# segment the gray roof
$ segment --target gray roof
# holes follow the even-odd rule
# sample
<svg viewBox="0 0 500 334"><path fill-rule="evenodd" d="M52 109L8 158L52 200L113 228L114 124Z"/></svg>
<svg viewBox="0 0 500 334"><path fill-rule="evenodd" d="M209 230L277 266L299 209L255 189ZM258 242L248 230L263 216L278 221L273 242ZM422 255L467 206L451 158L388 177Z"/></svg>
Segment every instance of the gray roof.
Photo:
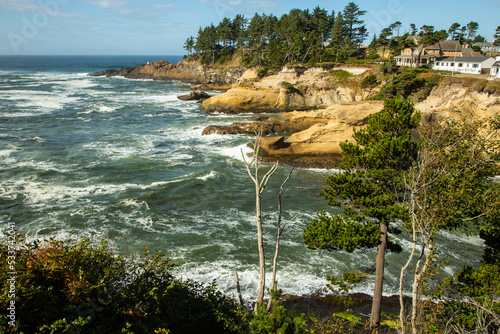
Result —
<svg viewBox="0 0 500 334"><path fill-rule="evenodd" d="M492 43L488 42L478 42L473 44L474 46L485 47L491 47L492 45Z"/></svg>
<svg viewBox="0 0 500 334"><path fill-rule="evenodd" d="M427 49L437 49L445 51L461 51L462 47L459 41L451 40L443 40L431 45L424 48Z"/></svg>
<svg viewBox="0 0 500 334"><path fill-rule="evenodd" d="M476 63L481 63L493 57L441 57L436 60L438 61L452 61L457 62Z"/></svg>
<svg viewBox="0 0 500 334"><path fill-rule="evenodd" d="M472 48L463 48L462 51L462 55L465 57L480 57L483 55L479 52L475 52Z"/></svg>

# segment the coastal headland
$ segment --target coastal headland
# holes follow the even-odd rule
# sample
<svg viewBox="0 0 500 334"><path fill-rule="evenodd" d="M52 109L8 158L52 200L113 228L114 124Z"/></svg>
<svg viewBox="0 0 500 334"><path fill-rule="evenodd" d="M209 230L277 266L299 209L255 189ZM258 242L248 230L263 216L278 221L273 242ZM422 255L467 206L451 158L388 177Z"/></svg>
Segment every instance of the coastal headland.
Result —
<svg viewBox="0 0 500 334"><path fill-rule="evenodd" d="M176 80L195 84L191 90L199 92L180 98L186 100L199 99L201 109L207 113L248 114L248 122L235 123L227 126L207 126L203 131L203 135L218 134L261 134L262 153L261 158L266 161L278 161L300 167L325 168L336 168L341 160L340 142L351 141L354 130L367 124L369 117L383 108L383 101L374 98L389 80L376 65L343 65L328 63L315 66L288 65L270 74L263 75L255 68L248 69L242 66L218 67L205 66L196 61L183 60L176 65L163 61L117 70L108 70L89 74L93 76L120 76L133 79ZM415 102L415 108L421 112L423 121L431 122L450 117L457 119L465 117L480 118L490 117L500 112L500 94L498 89L486 89L486 79L452 76L440 73L436 74L422 73L421 77L435 76L434 84L424 92L419 91L409 97ZM381 79L375 85L363 85L363 79L371 75ZM201 93L216 89L220 94L209 96Z"/></svg>

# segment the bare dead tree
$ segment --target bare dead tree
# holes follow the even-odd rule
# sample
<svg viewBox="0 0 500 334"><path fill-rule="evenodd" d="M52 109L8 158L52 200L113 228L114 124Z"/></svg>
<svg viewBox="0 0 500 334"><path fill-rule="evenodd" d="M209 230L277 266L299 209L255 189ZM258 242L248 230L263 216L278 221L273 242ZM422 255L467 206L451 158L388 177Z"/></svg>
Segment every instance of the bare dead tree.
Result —
<svg viewBox="0 0 500 334"><path fill-rule="evenodd" d="M265 255L263 241L262 212L261 205L262 195L271 177L278 170L278 163L275 163L264 175L260 180L259 154L261 146L261 133L259 133L256 139L252 144L253 152L252 160L248 163L242 151L243 158L248 174L254 183L255 187L255 211L257 231L259 262L260 274L258 296L255 306L255 310L262 306L264 297L266 272ZM286 223L282 225L282 204L281 199L284 186L290 178L294 169L292 168L288 175L282 184L278 196L278 212L277 229L275 251L273 262L272 281L271 290L276 290L276 285L277 263L278 262L280 239L287 225L297 217L297 215ZM267 307L270 308L271 303L268 303Z"/></svg>
<svg viewBox="0 0 500 334"><path fill-rule="evenodd" d="M290 220L281 226L282 214L282 204L281 200L282 196L283 188L286 183L290 178L294 168L292 168L289 173L287 177L282 184L279 191L278 196L278 212L277 229L275 249L275 254L273 260L273 268L271 286L271 290L275 290L277 287L277 282L276 278L277 270L277 265L279 253L280 238L285 229L288 224L294 220L297 216L297 214ZM271 307L270 301L267 306L267 310L269 311Z"/></svg>
<svg viewBox="0 0 500 334"><path fill-rule="evenodd" d="M265 257L263 241L263 233L262 220L261 203L262 195L270 178L276 171L278 167L278 163L274 164L261 180L259 174L260 168L258 158L261 146L261 137L259 134L257 138L252 144L254 153L251 162L247 161L242 151L242 154L247 171L255 186L255 212L257 232L260 274L258 296L255 306L255 311L261 306L264 298L265 286L265 277L266 273L265 268ZM251 168L253 164L253 173Z"/></svg>

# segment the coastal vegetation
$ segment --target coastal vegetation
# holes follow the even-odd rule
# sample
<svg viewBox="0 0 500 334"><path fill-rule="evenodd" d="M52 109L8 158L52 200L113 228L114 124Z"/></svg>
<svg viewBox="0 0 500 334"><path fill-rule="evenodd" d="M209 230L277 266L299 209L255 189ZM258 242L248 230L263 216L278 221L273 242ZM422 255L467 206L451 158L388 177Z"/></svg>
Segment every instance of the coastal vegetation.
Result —
<svg viewBox="0 0 500 334"><path fill-rule="evenodd" d="M374 35L367 47L362 46L369 36L363 18L366 12L353 2L349 2L342 10L327 10L318 6L311 10L293 9L288 13L278 17L272 14L256 14L250 18L238 14L232 19L225 17L218 23L199 29L197 36L190 36L183 46L191 59L197 59L203 64L210 64L214 65L228 63L234 58L239 58L243 66L250 67L258 66L264 69L277 68L293 63L312 64L329 62L342 63L348 61L352 62L394 57L402 50L409 47L416 47L415 42L408 36L418 36L420 49L442 40L456 40L465 45L486 41L486 38L478 34L479 23L472 21L466 24L454 23L447 29L439 29L432 25L424 25L418 29L412 22L407 28L397 21L382 29L378 36ZM494 33L494 44L500 43L498 28ZM474 51L480 51L476 45Z"/></svg>
<svg viewBox="0 0 500 334"><path fill-rule="evenodd" d="M390 59L372 67L362 78L342 69L329 71L325 75L338 86L349 86L369 90L364 98L384 101L384 108L369 117L367 126L354 131L353 142L341 142L342 158L339 172L331 173L322 194L336 213L321 212L304 230L303 241L310 249L332 252L352 252L376 247L375 272L363 269L337 277L329 276L329 289L346 294L362 280L375 280L374 295L362 302L373 304L370 321L362 313L353 311L354 296L346 296L341 310L322 319L310 312L285 306L287 301L275 280L280 236L284 228L279 215L271 286L265 303L266 266L260 201L268 180L276 170L276 165L259 179L259 140L255 141L253 161L244 163L255 186L255 205L259 266L259 290L256 302L247 304L222 294L214 283L207 285L175 277L172 273L174 261L158 253L152 256L147 248L142 255L120 255L108 244L91 240L51 240L27 242L19 235L15 278L18 288L15 300L17 321L11 326L8 319L9 271L9 246L0 242L1 292L0 331L8 333L351 333L370 332L430 333L497 332L500 328L500 187L496 178L500 173L500 116L479 121L442 119L424 124L413 103L425 99L436 85L461 79L446 77L428 69L401 69ZM372 60L389 51L389 58L408 45L408 35L421 35L424 45L446 38L475 42L478 23L472 22L462 27L457 22L447 31L424 25L419 32L413 24L411 33L400 34L403 24L396 22L386 29L364 50L359 46L368 37L362 17L366 13L351 1L342 11L330 13L318 7L312 11L295 9L279 18L273 15L257 14L249 20L240 15L199 30L198 36L188 38L185 45L190 57L204 64L220 65L239 57L246 67L258 66L260 74L290 63L313 64ZM467 266L441 280L436 277L442 268L439 235L445 232L476 235L485 241L484 255L478 266ZM411 249L406 265L401 268L399 306L394 314L384 314L382 302L386 250L402 251L389 234L407 233ZM479 93L498 94L500 87L497 83L474 80L469 89ZM303 95L307 87L283 81L279 84L285 93ZM404 295L403 286L410 278L411 299ZM278 207L280 212L283 183L279 194Z"/></svg>

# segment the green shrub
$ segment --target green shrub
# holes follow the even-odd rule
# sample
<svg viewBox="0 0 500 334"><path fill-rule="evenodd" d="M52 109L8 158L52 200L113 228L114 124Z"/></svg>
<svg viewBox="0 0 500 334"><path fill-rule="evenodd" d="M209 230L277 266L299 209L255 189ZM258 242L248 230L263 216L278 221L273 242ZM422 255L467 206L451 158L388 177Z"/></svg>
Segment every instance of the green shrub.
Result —
<svg viewBox="0 0 500 334"><path fill-rule="evenodd" d="M9 326L6 310L10 302L8 278L10 270L7 266L8 248L5 243L0 243L0 269L1 291L0 332L11 333L57 333L65 331L69 333L166 333L170 330L174 333L235 333L240 331L242 312L235 302L219 293L213 284L208 286L191 281L182 281L171 275L172 261L160 254L142 257L125 257L116 255L106 242L97 244L88 240L76 241L72 240L62 241L52 239L45 242L26 243L17 251L15 264L17 289L15 298L16 326Z"/></svg>
<svg viewBox="0 0 500 334"><path fill-rule="evenodd" d="M281 305L278 304L282 294L282 290L275 290L270 292L271 296L271 305L270 312L267 311L267 303L264 303L262 307L258 308L254 314L249 324L250 333L255 334L292 334L307 333L307 320L304 314L298 314L288 311Z"/></svg>

